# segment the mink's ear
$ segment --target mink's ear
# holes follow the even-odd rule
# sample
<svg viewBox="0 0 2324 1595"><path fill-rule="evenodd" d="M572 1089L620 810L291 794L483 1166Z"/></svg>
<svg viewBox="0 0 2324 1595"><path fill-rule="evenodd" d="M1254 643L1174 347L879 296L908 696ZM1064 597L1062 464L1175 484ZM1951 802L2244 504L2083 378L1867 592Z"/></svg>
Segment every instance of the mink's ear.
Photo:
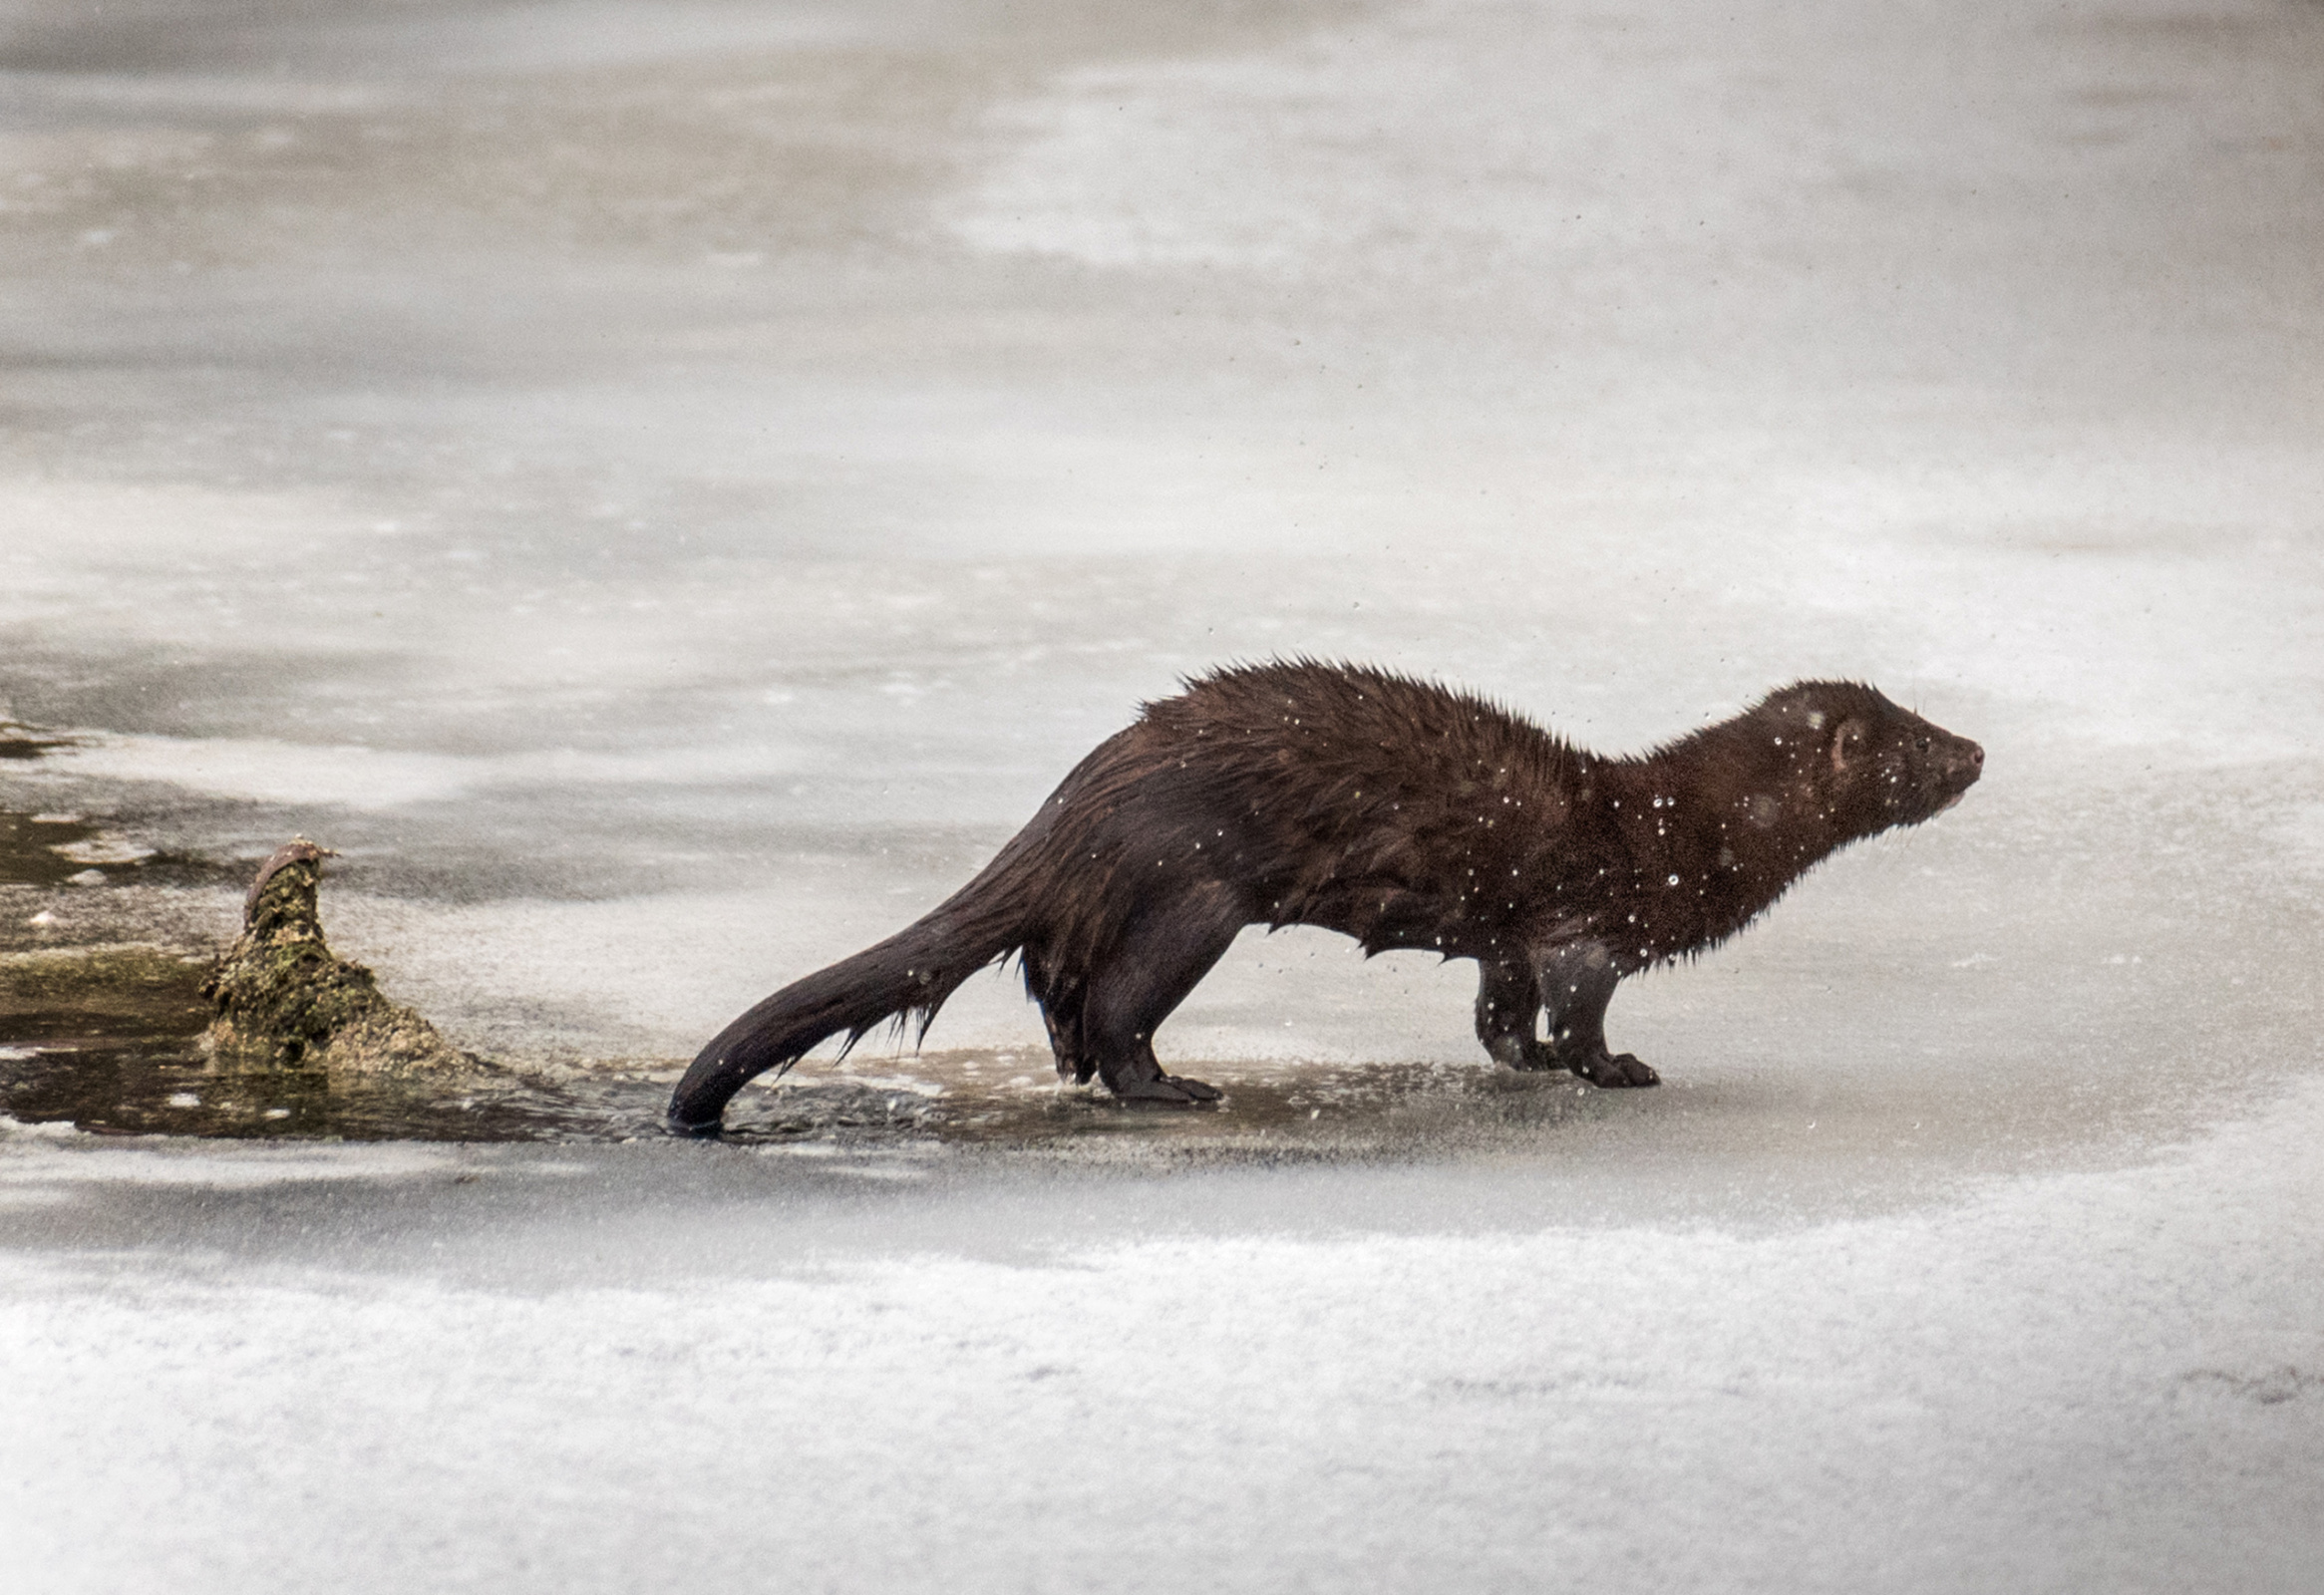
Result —
<svg viewBox="0 0 2324 1595"><path fill-rule="evenodd" d="M1854 767L1863 757L1869 741L1868 727L1861 718L1849 717L1841 722L1833 732L1829 746L1831 766L1835 772L1843 773Z"/></svg>

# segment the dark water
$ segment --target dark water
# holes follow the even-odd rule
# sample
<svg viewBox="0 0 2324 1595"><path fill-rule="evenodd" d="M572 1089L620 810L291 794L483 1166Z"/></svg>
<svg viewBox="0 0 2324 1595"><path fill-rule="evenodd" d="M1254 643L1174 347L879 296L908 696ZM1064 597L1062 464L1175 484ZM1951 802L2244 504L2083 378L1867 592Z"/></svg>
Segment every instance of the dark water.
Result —
<svg viewBox="0 0 2324 1595"><path fill-rule="evenodd" d="M1128 1109L1095 1092L1024 1079L1018 1063L975 1053L921 1055L868 1081L802 1078L747 1092L730 1112L722 1139L743 1145L808 1140L862 1147L920 1142L1069 1150L1126 1142L1208 1157L1329 1158L1355 1155L1424 1133L1476 1142L1559 1121L1580 1110L1586 1091L1564 1076L1525 1081L1477 1068L1421 1065L1302 1071L1297 1078L1244 1081L1218 1111ZM318 1072L220 1073L205 1067L187 1035L135 1035L126 1023L106 1033L29 1037L20 1015L9 1013L0 1063L0 1112L22 1122L68 1121L89 1132L206 1137L448 1141L621 1141L660 1137L674 1072L575 1071L556 1081L499 1069L452 1081L331 1082Z"/></svg>
<svg viewBox="0 0 2324 1595"><path fill-rule="evenodd" d="M68 1121L89 1132L272 1138L477 1141L620 1138L640 1132L649 1115L650 1092L641 1090L626 1119L606 1104L567 1103L559 1094L514 1082L478 1087L450 1096L423 1086L334 1087L318 1073L215 1074L187 1055L182 1037L144 1044L96 1037L63 1047L26 1049L32 1056L0 1065L0 1097L8 1114L21 1121Z"/></svg>

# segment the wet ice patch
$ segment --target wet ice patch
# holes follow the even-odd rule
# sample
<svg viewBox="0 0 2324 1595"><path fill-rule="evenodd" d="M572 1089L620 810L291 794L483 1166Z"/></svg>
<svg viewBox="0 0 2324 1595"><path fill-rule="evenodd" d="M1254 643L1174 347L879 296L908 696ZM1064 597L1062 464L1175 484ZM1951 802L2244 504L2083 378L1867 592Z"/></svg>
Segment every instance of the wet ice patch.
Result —
<svg viewBox="0 0 2324 1595"><path fill-rule="evenodd" d="M871 23L848 8L791 4L776 6L696 0L675 4L640 4L633 0L535 0L466 16L448 8L430 15L424 27L412 28L400 18L386 25L359 15L293 33L316 59L328 61L358 50L370 57L395 50L405 66L434 72L545 74L644 66L694 56L723 56L810 48L832 49L864 35Z"/></svg>
<svg viewBox="0 0 2324 1595"><path fill-rule="evenodd" d="M96 865L134 865L154 856L153 851L121 837L104 832L80 814L56 811L27 814L0 809L0 885L46 886L64 883L95 872L100 882L104 877Z"/></svg>
<svg viewBox="0 0 2324 1595"><path fill-rule="evenodd" d="M139 863L155 856L155 849L142 846L118 836L101 835L84 840L53 845L51 850L68 860L86 865L123 865Z"/></svg>
<svg viewBox="0 0 2324 1595"><path fill-rule="evenodd" d="M800 751L786 744L749 740L694 748L623 753L554 748L476 757L351 745L302 744L268 739L190 738L87 732L54 760L58 769L109 781L165 783L188 791L232 799L373 811L446 801L496 789L675 785L764 781L791 774L803 763Z"/></svg>
<svg viewBox="0 0 2324 1595"><path fill-rule="evenodd" d="M114 781L163 783L211 796L265 802L306 805L332 804L368 810L457 798L475 784L476 762L448 755L376 750L358 746L315 746L256 739L202 739L109 735L92 738L57 763L76 774Z"/></svg>
<svg viewBox="0 0 2324 1595"><path fill-rule="evenodd" d="M71 1122L25 1122L0 1113L0 1138L20 1138L54 1140L71 1139L83 1133ZM21 1057L30 1055L0 1048L0 1062L12 1056Z"/></svg>
<svg viewBox="0 0 2324 1595"><path fill-rule="evenodd" d="M0 1161L0 1185L115 1184L245 1189L313 1181L341 1182L416 1177L458 1166L453 1152L409 1144L300 1149L265 1146L221 1148L215 1143L123 1144L77 1133L72 1126L22 1126L9 1119L7 1145L29 1154ZM31 1142L58 1148L53 1155L30 1155L36 1148Z"/></svg>

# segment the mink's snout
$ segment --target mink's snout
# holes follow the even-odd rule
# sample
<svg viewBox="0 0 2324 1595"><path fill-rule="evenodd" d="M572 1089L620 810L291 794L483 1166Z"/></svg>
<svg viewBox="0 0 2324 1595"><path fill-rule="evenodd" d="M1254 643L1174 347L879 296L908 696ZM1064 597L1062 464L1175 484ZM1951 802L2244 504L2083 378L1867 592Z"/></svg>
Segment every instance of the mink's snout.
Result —
<svg viewBox="0 0 2324 1595"><path fill-rule="evenodd" d="M1923 780L1932 798L1931 814L1942 812L1959 802L1969 789L1981 778L1985 751L1975 742L1946 733L1935 758L1923 765Z"/></svg>

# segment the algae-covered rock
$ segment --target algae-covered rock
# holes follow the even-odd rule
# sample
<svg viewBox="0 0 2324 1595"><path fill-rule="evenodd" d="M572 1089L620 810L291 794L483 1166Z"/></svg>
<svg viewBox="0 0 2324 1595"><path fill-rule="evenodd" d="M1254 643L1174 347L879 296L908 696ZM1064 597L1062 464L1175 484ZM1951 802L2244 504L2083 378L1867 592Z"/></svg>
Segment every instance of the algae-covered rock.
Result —
<svg viewBox="0 0 2324 1595"><path fill-rule="evenodd" d="M203 1038L204 1049L219 1068L288 1069L367 1074L473 1070L484 1066L473 1056L450 1046L424 1018L380 993L371 970L333 956L324 938L316 901L323 860L332 853L301 837L280 848L262 865L245 901L244 929L202 989L215 1005L215 1016Z"/></svg>

